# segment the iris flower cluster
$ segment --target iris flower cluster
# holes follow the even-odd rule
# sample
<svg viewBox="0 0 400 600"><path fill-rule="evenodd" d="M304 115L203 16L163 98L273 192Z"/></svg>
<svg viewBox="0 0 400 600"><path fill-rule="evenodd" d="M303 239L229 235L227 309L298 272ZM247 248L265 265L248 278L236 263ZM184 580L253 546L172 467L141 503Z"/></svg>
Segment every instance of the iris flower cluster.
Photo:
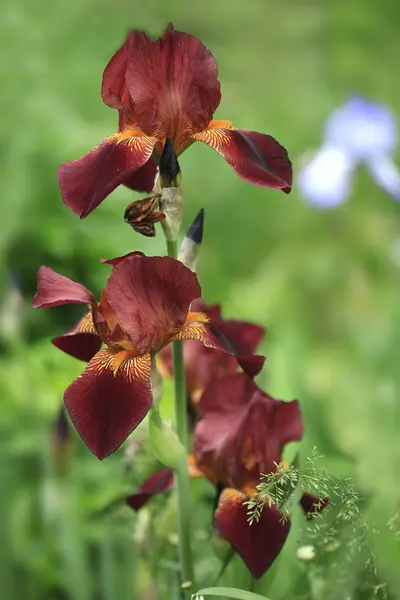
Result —
<svg viewBox="0 0 400 600"><path fill-rule="evenodd" d="M193 452L187 462L190 476L207 478L217 489L217 506L214 517L215 527L241 557L255 577L260 577L277 557L291 526L276 506L266 504L259 520L250 526L247 521L245 501L254 494L262 473L274 472L282 460L284 445L302 438L303 424L298 401L286 402L269 397L252 380L261 371L265 358L254 353L266 332L258 325L222 317L220 306L207 306L201 296L201 289L195 271L171 256L148 256L136 251L123 256L101 262L111 272L98 299L84 286L43 265L38 272L38 288L32 306L42 308L68 304L83 304L82 318L69 331L53 339L54 346L87 363L81 375L64 391L64 402L71 421L89 449L101 460L117 450L148 414L154 403L153 375L158 368L165 377L173 376L171 343L184 340L184 363L188 402L194 414ZM59 166L58 175L63 203L81 218L87 217L120 184L137 191L152 192L152 197L130 203L124 217L138 232L154 236L156 223L167 219L162 202L166 188L180 189L180 172L176 158L197 140L219 152L242 179L257 185L291 192L292 168L286 151L272 136L235 128L230 121L212 120L221 98L216 59L199 39L168 27L160 39L154 40L142 32L132 30L104 70L101 92L102 102L118 112L118 129L85 156ZM167 468L152 475L126 502L137 511L156 493L166 491L174 485L173 471ZM322 505L306 494L300 503L309 515ZM170 177L165 180L165 163Z"/></svg>

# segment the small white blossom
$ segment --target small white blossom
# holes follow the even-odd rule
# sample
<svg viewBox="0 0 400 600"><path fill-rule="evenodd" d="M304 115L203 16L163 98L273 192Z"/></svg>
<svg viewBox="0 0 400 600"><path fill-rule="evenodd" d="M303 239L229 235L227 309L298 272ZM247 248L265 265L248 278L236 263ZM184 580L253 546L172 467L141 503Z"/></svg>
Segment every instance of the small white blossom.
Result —
<svg viewBox="0 0 400 600"><path fill-rule="evenodd" d="M314 559L316 554L315 549L313 545L306 545L299 547L296 554L298 559L304 561L310 561Z"/></svg>

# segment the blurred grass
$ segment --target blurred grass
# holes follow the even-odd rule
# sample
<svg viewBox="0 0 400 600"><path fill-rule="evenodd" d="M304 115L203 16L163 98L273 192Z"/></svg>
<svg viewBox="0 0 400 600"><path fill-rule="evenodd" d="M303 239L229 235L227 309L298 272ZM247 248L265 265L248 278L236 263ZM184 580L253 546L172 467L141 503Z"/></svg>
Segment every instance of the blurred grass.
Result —
<svg viewBox="0 0 400 600"><path fill-rule="evenodd" d="M297 169L303 153L318 144L324 117L353 91L387 103L400 116L400 88L398 73L400 6L393 0L339 0L335 2L287 0L283 2L222 0L190 4L181 1L137 3L126 0L66 2L16 0L2 5L0 28L0 163L1 195L0 264L3 333L0 362L0 465L2 530L0 549L1 595L8 600L107 600L143 597L150 584L142 553L153 561L174 559L174 544L161 535L155 551L133 542L134 525L146 533L147 524L123 509L105 519L92 516L130 483L136 486L141 477L126 476L119 454L100 464L75 438L76 449L68 475L57 476L51 456L50 425L56 416L63 391L83 366L56 351L47 340L69 326L81 314L74 306L38 312L30 309L38 265L47 264L99 292L109 271L97 260L138 249L150 254L164 254L163 239L147 240L135 234L122 222L123 211L132 194L120 188L85 221L80 221L62 205L55 175L59 164L86 152L116 128L116 114L101 103L99 91L103 68L129 27L144 28L157 35L168 21L200 37L218 59L223 98L216 117L230 119L238 126L270 133L288 148ZM205 299L222 303L225 315L257 321L269 329L262 349L268 360L259 382L277 397L301 399L307 429L303 457L316 445L333 473L352 477L366 497L365 518L376 523L382 534L370 536L379 574L394 598L400 588L398 569L400 551L385 523L399 508L398 478L400 473L399 402L400 378L398 362L400 347L399 270L399 208L359 172L352 201L333 212L319 212L301 202L295 188L290 196L242 183L217 154L198 144L182 156L186 206L185 221L188 225L200 207L206 207L206 235L198 270ZM297 598L298 567L292 545L277 564L286 573L273 588L272 600ZM206 581L215 570L203 529L209 526L209 508L205 505L197 513L199 569ZM335 557L320 573L317 566L301 571L312 588L311 600L320 600L320 578L335 579ZM238 559L225 578L229 584L249 581ZM163 568L166 598L177 583L172 569ZM354 588L328 598L363 598L356 575ZM173 518L160 501L161 532ZM16 278L24 299L21 307L10 290ZM271 575L253 589L266 594ZM351 571L363 574L363 562ZM201 488L195 486L196 509Z"/></svg>

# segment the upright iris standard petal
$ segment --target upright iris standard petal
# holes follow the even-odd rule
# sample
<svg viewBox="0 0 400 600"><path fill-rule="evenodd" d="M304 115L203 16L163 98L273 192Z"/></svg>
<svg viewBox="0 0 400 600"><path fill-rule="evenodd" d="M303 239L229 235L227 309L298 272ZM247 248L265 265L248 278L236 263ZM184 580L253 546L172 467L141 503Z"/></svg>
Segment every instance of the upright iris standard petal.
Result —
<svg viewBox="0 0 400 600"><path fill-rule="evenodd" d="M181 328L185 320L190 303L196 298L200 296L200 288L196 275L178 261L168 257L129 256L115 266L106 287L108 302L114 311L120 325L128 335L139 354L147 352L151 349L158 350L169 341L168 337L176 330Z"/></svg>
<svg viewBox="0 0 400 600"><path fill-rule="evenodd" d="M126 44L130 45L125 78L129 94L130 104L136 122L146 134L163 139L168 138L174 142L175 150L179 153L179 143L192 133L200 131L207 126L220 102L220 86L218 80L218 70L216 60L199 39L191 35L177 31L169 26L161 38L153 41L143 32L133 31L129 33Z"/></svg>
<svg viewBox="0 0 400 600"><path fill-rule="evenodd" d="M271 136L259 133L231 128L228 122L220 122L216 121L210 123L207 129L192 136L194 139L205 143L221 154L242 179L260 186L281 189L286 193L290 192L292 184L292 166L286 150Z"/></svg>
<svg viewBox="0 0 400 600"><path fill-rule="evenodd" d="M131 49L132 34L129 34L126 40L110 60L105 69L103 74L102 83L101 94L103 102L108 106L115 109L120 110L129 103L129 100L125 77L128 61L131 57L132 50Z"/></svg>
<svg viewBox="0 0 400 600"><path fill-rule="evenodd" d="M243 374L234 374L219 380L208 388L199 402L199 412L202 417L198 423L195 432L195 455L198 466L211 468L217 474L219 481L237 488L259 479L260 473L274 472L277 464L281 459L283 449L286 443L300 440L303 433L303 426L298 401L284 402L273 398L264 393L255 383Z"/></svg>
<svg viewBox="0 0 400 600"><path fill-rule="evenodd" d="M260 519L249 526L247 514L247 506L243 503L250 498L246 495L231 488L226 488L221 494L218 507L215 513L215 527L241 557L252 574L257 579L261 577L272 564L279 554L285 542L290 530L290 523L276 507L265 505L261 513Z"/></svg>
<svg viewBox="0 0 400 600"><path fill-rule="evenodd" d="M94 325L92 315L92 311L89 311L69 330L64 334L51 340L54 345L68 354L83 361L89 362L100 349L102 342Z"/></svg>
<svg viewBox="0 0 400 600"><path fill-rule="evenodd" d="M140 510L154 495L168 491L173 488L174 482L174 477L173 470L168 468L157 472L150 476L142 485L138 492L127 497L126 502L130 508L136 511Z"/></svg>
<svg viewBox="0 0 400 600"><path fill-rule="evenodd" d="M38 271L37 276L37 280L38 290L32 301L33 308L44 308L67 304L76 303L90 304L95 301L93 295L82 285L64 276L57 273L49 267L45 266L41 266Z"/></svg>
<svg viewBox="0 0 400 600"><path fill-rule="evenodd" d="M238 363L249 377L255 377L261 370L265 360L264 356L237 353L235 348L225 336L215 325L210 322L208 317L203 313L192 312L187 315L187 318L183 326L175 335L170 338L170 341L179 340L199 340L206 346L235 356Z"/></svg>
<svg viewBox="0 0 400 600"><path fill-rule="evenodd" d="M73 212L83 218L89 214L119 185L127 181L149 160L157 140L137 131L125 131L109 137L96 148L81 158L62 164L58 170L58 179L63 201Z"/></svg>
<svg viewBox="0 0 400 600"><path fill-rule="evenodd" d="M77 430L88 447L99 459L103 459L116 450L143 419L149 410L152 402L151 381L151 360L149 354L135 358L127 351L115 351L111 349L104 349L97 353L89 363L84 371L66 390L64 396L65 404L71 419Z"/></svg>

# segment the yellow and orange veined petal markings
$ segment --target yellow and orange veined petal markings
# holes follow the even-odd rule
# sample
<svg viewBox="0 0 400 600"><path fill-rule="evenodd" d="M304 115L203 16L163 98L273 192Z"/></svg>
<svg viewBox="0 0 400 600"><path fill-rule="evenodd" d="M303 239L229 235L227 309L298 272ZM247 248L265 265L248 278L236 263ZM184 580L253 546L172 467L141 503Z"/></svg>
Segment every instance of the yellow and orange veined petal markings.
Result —
<svg viewBox="0 0 400 600"><path fill-rule="evenodd" d="M96 326L93 319L92 308L90 307L89 311L83 316L77 325L77 329L79 329L79 332L84 333L97 334L97 331Z"/></svg>
<svg viewBox="0 0 400 600"><path fill-rule="evenodd" d="M110 142L115 141L120 144L121 143L126 143L132 150L139 147L143 150L152 153L155 145L158 141L158 136L149 136L142 131L139 127L135 126L128 129L124 129L108 137L105 141L109 140Z"/></svg>
<svg viewBox="0 0 400 600"><path fill-rule="evenodd" d="M118 374L122 374L129 380L146 376L151 368L151 359L149 354L138 356L134 350L128 350L115 347L117 348L105 348L96 354L92 361L91 367L94 371L111 370L115 378Z"/></svg>
<svg viewBox="0 0 400 600"><path fill-rule="evenodd" d="M222 351L228 354L236 356L237 362L249 377L253 377L259 373L264 363L265 359L263 356L259 356L247 353L243 354L231 342L218 327L214 325L206 314L201 312L189 312L183 326L170 337L170 341L177 340L196 340L200 341L207 347Z"/></svg>
<svg viewBox="0 0 400 600"><path fill-rule="evenodd" d="M281 189L286 193L290 192L292 181L292 167L286 151L272 136L256 132L235 128L230 121L219 120L212 120L204 130L192 134L192 139L205 143L222 155L242 179L260 186Z"/></svg>
<svg viewBox="0 0 400 600"><path fill-rule="evenodd" d="M208 335L208 331L203 324L209 323L210 321L209 317L204 313L200 312L189 312L183 325L179 330L171 335L170 341L179 340L195 340L204 341L204 337Z"/></svg>
<svg viewBox="0 0 400 600"><path fill-rule="evenodd" d="M219 152L222 147L229 142L229 132L236 129L231 121L223 120L212 120L207 127L207 128L199 132L195 133L191 136L194 140L205 143Z"/></svg>

